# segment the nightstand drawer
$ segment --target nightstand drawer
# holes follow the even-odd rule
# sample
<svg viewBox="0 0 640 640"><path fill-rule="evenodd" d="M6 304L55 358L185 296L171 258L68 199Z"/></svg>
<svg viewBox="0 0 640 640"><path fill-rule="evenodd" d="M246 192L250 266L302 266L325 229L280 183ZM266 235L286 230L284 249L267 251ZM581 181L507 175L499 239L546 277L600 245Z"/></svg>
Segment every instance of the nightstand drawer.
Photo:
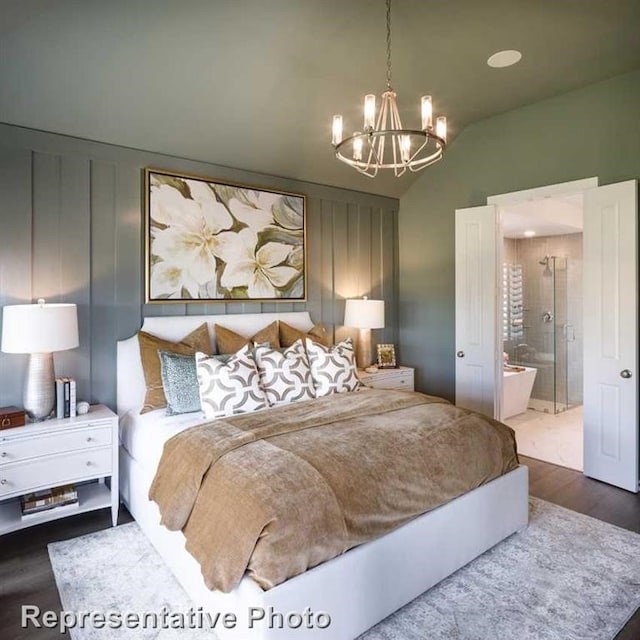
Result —
<svg viewBox="0 0 640 640"><path fill-rule="evenodd" d="M387 389L413 389L413 375L404 375L382 376L372 381L372 386Z"/></svg>
<svg viewBox="0 0 640 640"><path fill-rule="evenodd" d="M392 369L388 370L380 369L375 372L371 372L359 371L358 374L360 381L367 386L378 389L414 391L414 369L409 367L401 367L398 369Z"/></svg>
<svg viewBox="0 0 640 640"><path fill-rule="evenodd" d="M48 456L30 460L26 462L7 465L0 469L0 498L7 496L25 493L39 488L59 486L65 483L110 475L112 470L112 460L113 452L112 447L89 449L67 454Z"/></svg>
<svg viewBox="0 0 640 640"><path fill-rule="evenodd" d="M0 439L0 469L4 465L34 458L96 447L109 446L112 441L112 426L91 426L61 431L59 430L46 435L20 437L19 435L4 440Z"/></svg>

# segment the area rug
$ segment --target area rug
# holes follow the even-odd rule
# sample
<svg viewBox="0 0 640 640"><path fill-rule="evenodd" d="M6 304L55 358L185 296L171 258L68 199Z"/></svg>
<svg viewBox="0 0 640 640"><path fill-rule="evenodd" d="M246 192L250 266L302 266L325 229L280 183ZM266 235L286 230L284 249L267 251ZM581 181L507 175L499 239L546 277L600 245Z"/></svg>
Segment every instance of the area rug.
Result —
<svg viewBox="0 0 640 640"><path fill-rule="evenodd" d="M481 556L362 635L361 640L612 640L640 605L640 535L531 497L530 502L530 525L525 531L515 534ZM64 611L131 612L158 612L164 607L174 612L184 612L193 606L137 525L129 524L49 546L49 553ZM215 636L209 631L93 628L70 629L72 640L139 640L184 638L212 640Z"/></svg>

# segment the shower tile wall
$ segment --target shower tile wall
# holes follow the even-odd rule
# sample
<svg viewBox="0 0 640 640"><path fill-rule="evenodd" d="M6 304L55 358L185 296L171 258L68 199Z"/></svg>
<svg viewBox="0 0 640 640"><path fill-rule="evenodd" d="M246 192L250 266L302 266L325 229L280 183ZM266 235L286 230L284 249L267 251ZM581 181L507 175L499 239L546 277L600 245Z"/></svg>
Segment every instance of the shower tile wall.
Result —
<svg viewBox="0 0 640 640"><path fill-rule="evenodd" d="M538 370L531 398L552 401L554 398L554 327L556 332L558 349L555 374L556 395L559 399L567 397L570 405L582 404L583 349L582 312L582 233L519 239L504 239L504 262L522 264L524 289L524 337L521 343L528 346L516 348L516 344L508 343L505 348L509 353L510 359L533 364ZM553 261L549 261L549 270L539 263L547 256L557 256L555 285L555 315L553 323L544 323L543 314L547 311L553 312Z"/></svg>

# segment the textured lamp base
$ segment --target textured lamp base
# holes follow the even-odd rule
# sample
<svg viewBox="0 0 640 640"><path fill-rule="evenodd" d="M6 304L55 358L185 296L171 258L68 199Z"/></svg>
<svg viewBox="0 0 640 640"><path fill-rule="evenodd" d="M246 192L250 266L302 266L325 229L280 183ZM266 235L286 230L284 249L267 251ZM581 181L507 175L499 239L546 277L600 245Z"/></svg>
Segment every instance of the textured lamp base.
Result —
<svg viewBox="0 0 640 640"><path fill-rule="evenodd" d="M364 369L372 364L372 352L371 333L371 329L359 329L359 336L356 348L356 364L359 369Z"/></svg>
<svg viewBox="0 0 640 640"><path fill-rule="evenodd" d="M25 382L23 403L25 410L31 419L38 421L46 419L54 408L55 400L55 391L53 357L52 353L35 353L30 355L27 377Z"/></svg>

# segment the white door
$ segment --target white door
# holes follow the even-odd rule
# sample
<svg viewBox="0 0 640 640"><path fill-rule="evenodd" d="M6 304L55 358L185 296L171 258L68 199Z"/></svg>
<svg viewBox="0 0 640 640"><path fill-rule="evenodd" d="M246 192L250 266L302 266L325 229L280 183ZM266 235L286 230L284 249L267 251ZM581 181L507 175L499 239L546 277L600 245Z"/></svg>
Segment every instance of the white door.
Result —
<svg viewBox="0 0 640 640"><path fill-rule="evenodd" d="M497 310L498 274L497 264L498 248L498 228L497 209L495 205L456 210L455 254L456 346L456 405L493 417L499 415L499 408L496 403L496 366L498 350L497 337Z"/></svg>
<svg viewBox="0 0 640 640"><path fill-rule="evenodd" d="M639 468L638 384L637 217L637 181L628 181L585 191L584 204L584 474L634 492L638 492Z"/></svg>

